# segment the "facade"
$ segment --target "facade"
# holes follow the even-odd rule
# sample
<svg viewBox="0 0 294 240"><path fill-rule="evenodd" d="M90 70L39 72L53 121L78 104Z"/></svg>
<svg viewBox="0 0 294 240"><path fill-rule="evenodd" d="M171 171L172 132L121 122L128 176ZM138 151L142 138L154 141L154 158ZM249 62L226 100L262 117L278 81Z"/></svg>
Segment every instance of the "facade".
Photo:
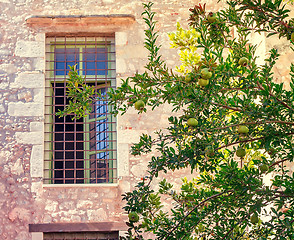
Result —
<svg viewBox="0 0 294 240"><path fill-rule="evenodd" d="M152 134L155 130L167 126L171 110L168 106L140 115L133 108L126 114L115 118L110 115L105 96L106 89L118 86L121 80L133 75L136 71L143 72L148 52L144 48L144 31L146 27L141 15L143 10L142 3L148 1L126 0L0 0L1 11L0 48L0 189L1 196L0 201L0 239L6 240L77 239L117 239L126 229L125 221L127 216L122 209L124 205L120 195L132 189L135 183L144 176L150 156L134 157L129 154L131 144L137 141L142 133ZM85 83L98 89L101 94L95 101L92 112L89 117L78 120L70 117L58 118L55 113L64 109L66 102L65 85L69 67L75 65L80 74L85 78ZM167 32L175 31L176 21L186 24L189 17L189 9L200 1L156 0L154 6L158 20L159 42L162 46L161 52L171 67L178 62L177 52L169 47ZM290 62L293 58L290 52L281 59L281 69L276 69L278 81L286 82ZM260 51L261 59L269 47L275 46L283 51L286 42L265 42ZM210 0L205 7L216 12L221 6ZM180 174L176 172L170 178L181 184ZM252 41L261 42L264 37L254 36Z"/></svg>

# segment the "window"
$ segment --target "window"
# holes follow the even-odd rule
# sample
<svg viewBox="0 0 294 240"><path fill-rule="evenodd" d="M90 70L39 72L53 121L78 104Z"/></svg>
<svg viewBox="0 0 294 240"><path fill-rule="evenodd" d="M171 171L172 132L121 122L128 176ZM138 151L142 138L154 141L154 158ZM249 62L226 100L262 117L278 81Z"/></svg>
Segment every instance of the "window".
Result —
<svg viewBox="0 0 294 240"><path fill-rule="evenodd" d="M111 109L107 101L107 92L109 88L115 87L115 63L114 36L110 35L106 36L84 36L47 36L46 43L46 74L45 97L45 150L44 183L61 184L73 184L112 183L117 182L116 149L116 127L115 118L109 113ZM68 102L66 95L66 79L68 78L69 66L75 65L79 75L83 76L86 83L95 87L101 94L100 98L93 96L95 100L92 105L92 111L87 118L80 119L73 119L73 115L59 118L54 114L60 110L63 110Z"/></svg>
<svg viewBox="0 0 294 240"><path fill-rule="evenodd" d="M116 232L96 232L76 233L44 233L43 240L118 240L119 238L119 236L118 231Z"/></svg>

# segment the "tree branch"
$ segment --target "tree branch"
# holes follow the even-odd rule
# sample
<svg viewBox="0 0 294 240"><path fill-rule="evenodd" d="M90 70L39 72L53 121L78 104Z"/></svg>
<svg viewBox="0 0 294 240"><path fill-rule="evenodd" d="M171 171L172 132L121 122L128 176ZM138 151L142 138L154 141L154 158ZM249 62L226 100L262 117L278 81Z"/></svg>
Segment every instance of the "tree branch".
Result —
<svg viewBox="0 0 294 240"><path fill-rule="evenodd" d="M242 123L234 124L228 126L216 128L213 129L216 130L222 130L228 128L234 127L242 125L252 125L259 124L274 123L286 124L290 125L294 125L294 122L289 122L276 120L272 120L270 121L264 121L250 122L246 122Z"/></svg>
<svg viewBox="0 0 294 240"><path fill-rule="evenodd" d="M288 160L287 158L285 159L283 159L279 161L277 161L273 163L269 166L269 168L284 162Z"/></svg>
<svg viewBox="0 0 294 240"><path fill-rule="evenodd" d="M269 95L273 97L285 107L291 110L293 110L293 108L291 107L286 103L280 99L270 92L268 92ZM260 90L265 90L263 86L258 82L260 81L257 81L257 84Z"/></svg>
<svg viewBox="0 0 294 240"><path fill-rule="evenodd" d="M176 226L171 229L165 238L165 239L169 239L168 238L170 235L180 224L182 222L194 211L200 206L204 204L206 202L212 199L222 195L226 193L233 192L234 192L233 190L229 190L229 191L222 192L211 196L207 198L201 202L197 205L185 215L185 216Z"/></svg>

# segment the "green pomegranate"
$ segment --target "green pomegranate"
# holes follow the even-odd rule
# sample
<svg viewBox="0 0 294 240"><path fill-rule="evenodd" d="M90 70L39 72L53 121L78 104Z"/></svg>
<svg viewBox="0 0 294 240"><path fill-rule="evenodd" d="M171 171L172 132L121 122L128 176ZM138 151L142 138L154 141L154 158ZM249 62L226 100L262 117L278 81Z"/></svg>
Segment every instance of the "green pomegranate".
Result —
<svg viewBox="0 0 294 240"><path fill-rule="evenodd" d="M135 109L138 110L143 110L145 106L145 105L144 101L140 100L139 100L135 102Z"/></svg>
<svg viewBox="0 0 294 240"><path fill-rule="evenodd" d="M132 222L138 222L139 221L139 217L137 213L135 212L130 212L128 215L129 221Z"/></svg>
<svg viewBox="0 0 294 240"><path fill-rule="evenodd" d="M248 134L249 132L249 130L247 126L241 125L238 127L238 133L243 134Z"/></svg>
<svg viewBox="0 0 294 240"><path fill-rule="evenodd" d="M241 158L245 156L246 154L246 150L243 148L238 148L236 152L236 155Z"/></svg>
<svg viewBox="0 0 294 240"><path fill-rule="evenodd" d="M215 153L214 154L214 149L210 146L209 146L205 148L205 152L206 156L211 157L213 157Z"/></svg>
<svg viewBox="0 0 294 240"><path fill-rule="evenodd" d="M198 82L199 85L203 87L205 87L209 84L209 80L207 79L200 78Z"/></svg>
<svg viewBox="0 0 294 240"><path fill-rule="evenodd" d="M239 65L243 66L247 66L249 61L248 58L245 57L241 57L238 62Z"/></svg>
<svg viewBox="0 0 294 240"><path fill-rule="evenodd" d="M201 70L201 77L204 79L208 79L212 77L212 72L210 72L208 68L205 68Z"/></svg>
<svg viewBox="0 0 294 240"><path fill-rule="evenodd" d="M268 171L269 169L268 165L266 164L262 164L259 168L262 174L263 173L264 173Z"/></svg>
<svg viewBox="0 0 294 240"><path fill-rule="evenodd" d="M216 14L212 12L210 12L207 17L207 21L210 23L212 23L216 22L217 18Z"/></svg>
<svg viewBox="0 0 294 240"><path fill-rule="evenodd" d="M192 127L196 127L198 125L198 121L194 118L189 118L187 121L188 126Z"/></svg>
<svg viewBox="0 0 294 240"><path fill-rule="evenodd" d="M192 81L193 79L193 75L190 73L185 76L185 81L188 83Z"/></svg>
<svg viewBox="0 0 294 240"><path fill-rule="evenodd" d="M253 225L254 224L258 223L259 220L258 215L259 214L255 213L250 217L250 221Z"/></svg>

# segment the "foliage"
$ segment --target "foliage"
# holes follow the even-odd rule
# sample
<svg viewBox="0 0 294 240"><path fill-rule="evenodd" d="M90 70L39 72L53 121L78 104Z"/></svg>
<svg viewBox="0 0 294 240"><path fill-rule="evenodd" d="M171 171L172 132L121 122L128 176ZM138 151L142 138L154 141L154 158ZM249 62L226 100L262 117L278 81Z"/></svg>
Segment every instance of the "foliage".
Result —
<svg viewBox="0 0 294 240"><path fill-rule="evenodd" d="M146 4L143 16L147 25L145 46L150 52L147 71L126 79L120 87L110 93L110 98L116 107L115 111L124 113L140 98L153 109L165 103L172 104L178 116L169 118L168 134L159 132L157 138L153 139L147 135L141 136L140 142L133 146L132 151L134 155L156 151L160 152L159 157L152 157L149 165L148 176L138 183L134 191L123 194L127 203L124 209L128 212L136 212L142 216L139 223L129 222L129 239L143 239L142 233L146 231L155 234L157 239L270 239L290 239L294 238L293 217L294 189L293 180L294 174L290 175L285 163L293 161L293 97L293 64L291 68L291 90L285 90L283 83L275 83L272 70L279 56L277 49L271 49L268 57L261 66L256 64L255 46L250 44L248 39L250 32L265 32L267 36L276 35L290 39L293 31L293 20L287 20L289 11L281 1L245 1L228 1L228 7L217 13L215 21L208 21L205 6L198 5L191 9L190 29L184 30L178 23L176 32L169 34L172 46L180 50L181 66L174 68L178 73L168 69L159 53L160 49L156 44L158 34L154 29L155 23L154 19L155 13L151 11L152 3ZM173 190L173 185L164 179L160 183L159 191L152 190L152 180L158 177L160 172L168 172L187 167L199 172L199 177L189 181L185 178L180 191ZM198 84L199 79L203 77L201 71L205 68L212 73L208 86L203 87ZM167 196L171 199L173 208L164 211L162 198ZM263 177L267 174L273 174L271 185L265 185ZM186 125L189 118L196 118L199 124L193 127ZM236 157L237 148L246 149L245 157ZM249 134L238 132L238 126L248 126ZM242 57L248 59L248 64L241 66L238 61ZM264 171L260 166L268 165L270 170ZM232 38L233 30L237 36Z"/></svg>
<svg viewBox="0 0 294 240"><path fill-rule="evenodd" d="M77 71L76 70L76 66L69 66L70 68L69 77L67 80L67 90L66 94L68 101L67 99L67 104L64 110L58 110L60 111L56 113L57 116L62 117L66 115L72 115L73 113L73 119L86 117L91 111L92 110L91 106L93 101L93 97L95 94L95 88L92 86L88 85L84 79L80 76L79 76Z"/></svg>
<svg viewBox="0 0 294 240"><path fill-rule="evenodd" d="M155 151L159 152L149 162L147 176L137 184L134 190L123 195L126 204L124 208L127 213L137 213L140 217L139 222L129 221L128 236L123 239L143 239L143 232L150 232L160 239L294 239L294 173L289 172L289 164L293 163L294 105L294 64L290 70L290 89L286 90L284 84L275 82L273 69L279 57L277 49L271 49L263 65L257 65L256 46L249 43L250 32L265 33L269 38L273 35L287 39L292 44L291 35L294 30L294 20L288 17L289 12L282 0L228 0L226 8L212 15L200 4L190 9L189 30L184 30L178 23L176 32L169 35L173 47L179 49L182 65L172 70L166 66L156 41L159 35L155 30L155 14L152 10L152 3L144 4L143 17L147 25L145 46L149 53L145 72L123 80L121 87L109 91L109 99L114 108L114 114L123 114L139 100L144 100L145 108L139 114L170 103L176 115L169 118L170 124L166 132L159 131L155 138L145 134L141 136L140 141L132 147L132 154L139 155ZM152 187L153 180L157 178L161 172L167 173L187 167L199 175L190 181L184 178L180 190L175 190L173 184L164 179L159 183L159 191ZM238 149L244 149L246 155L242 157L235 156ZM169 209L163 208L166 197L172 202ZM189 126L186 121L194 117L198 122ZM265 176L272 176L271 184L266 184L264 180ZM202 80L206 80L207 86L198 85ZM247 126L245 130L239 130L241 126ZM217 18L208 19L209 15Z"/></svg>

